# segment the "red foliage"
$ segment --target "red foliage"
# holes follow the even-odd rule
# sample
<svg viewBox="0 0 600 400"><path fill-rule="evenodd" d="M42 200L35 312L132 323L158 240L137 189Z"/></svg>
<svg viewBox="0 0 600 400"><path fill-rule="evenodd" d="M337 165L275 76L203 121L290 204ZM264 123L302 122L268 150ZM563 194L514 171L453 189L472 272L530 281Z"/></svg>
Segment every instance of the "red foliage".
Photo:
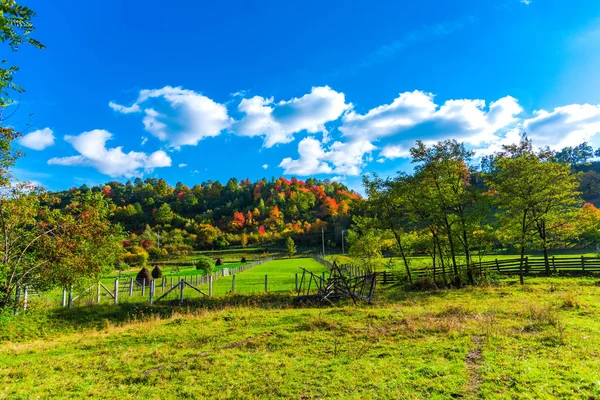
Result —
<svg viewBox="0 0 600 400"><path fill-rule="evenodd" d="M108 198L112 198L113 197L112 188L108 185L104 187L102 192L104 196Z"/></svg>
<svg viewBox="0 0 600 400"><path fill-rule="evenodd" d="M234 211L233 221L233 225L239 228L243 227L245 223L245 218L243 213L238 211L236 211L235 213Z"/></svg>
<svg viewBox="0 0 600 400"><path fill-rule="evenodd" d="M264 225L260 225L262 226L259 226L259 232L258 230L259 235L263 236L267 233L266 232Z"/></svg>
<svg viewBox="0 0 600 400"><path fill-rule="evenodd" d="M185 192L179 192L176 197L178 199L176 200L181 200L186 194Z"/></svg>
<svg viewBox="0 0 600 400"><path fill-rule="evenodd" d="M148 239L145 239L140 242L141 247L143 247L145 249L151 248L153 245L152 241Z"/></svg>

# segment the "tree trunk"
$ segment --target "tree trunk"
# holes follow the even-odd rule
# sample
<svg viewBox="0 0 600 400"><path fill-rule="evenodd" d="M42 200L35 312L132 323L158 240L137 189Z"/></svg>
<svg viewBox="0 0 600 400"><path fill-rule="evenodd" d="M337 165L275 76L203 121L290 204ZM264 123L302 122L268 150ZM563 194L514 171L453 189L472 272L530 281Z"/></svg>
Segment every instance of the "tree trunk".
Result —
<svg viewBox="0 0 600 400"><path fill-rule="evenodd" d="M394 234L396 240L399 247L400 253L403 260L408 278L410 283L412 283L412 277L407 258L404 251L401 241L401 239L396 231L392 225L391 228Z"/></svg>
<svg viewBox="0 0 600 400"><path fill-rule="evenodd" d="M546 275L551 275L551 271L550 266L548 253L547 242L546 227L545 220L542 220L541 223L539 231L540 232L540 236L542 240L543 252L544 256L545 268Z"/></svg>
<svg viewBox="0 0 600 400"><path fill-rule="evenodd" d="M447 279L446 275L445 264L443 256L443 254L440 242L436 234L434 237L435 244L437 244L438 248L439 255L441 268L442 268L442 272L444 284L444 286L447 286Z"/></svg>
<svg viewBox="0 0 600 400"><path fill-rule="evenodd" d="M522 225L521 226L522 230L521 235L521 240L520 247L521 245L520 254L519 275L521 284L524 284L523 272L524 254L525 247L526 229L526 223L527 211L526 209L523 213Z"/></svg>

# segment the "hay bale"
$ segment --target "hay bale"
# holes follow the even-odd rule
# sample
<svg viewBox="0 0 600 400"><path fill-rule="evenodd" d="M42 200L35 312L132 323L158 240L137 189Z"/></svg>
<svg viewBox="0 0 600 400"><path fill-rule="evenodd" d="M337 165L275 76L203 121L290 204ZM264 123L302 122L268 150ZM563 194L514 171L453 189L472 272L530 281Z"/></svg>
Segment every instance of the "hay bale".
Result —
<svg viewBox="0 0 600 400"><path fill-rule="evenodd" d="M242 257L241 262L242 263L246 263L247 261L248 260L244 257Z"/></svg>
<svg viewBox="0 0 600 400"><path fill-rule="evenodd" d="M136 280L139 284L143 284L143 283L145 279L145 285L150 285L150 283L153 279L152 275L149 270L145 267L143 267L138 273L136 279Z"/></svg>
<svg viewBox="0 0 600 400"><path fill-rule="evenodd" d="M223 260L221 258L217 258L216 261L215 265L218 266L222 266L223 264Z"/></svg>
<svg viewBox="0 0 600 400"><path fill-rule="evenodd" d="M163 275L162 271L158 265L157 263L151 273L153 279L158 279L163 277Z"/></svg>

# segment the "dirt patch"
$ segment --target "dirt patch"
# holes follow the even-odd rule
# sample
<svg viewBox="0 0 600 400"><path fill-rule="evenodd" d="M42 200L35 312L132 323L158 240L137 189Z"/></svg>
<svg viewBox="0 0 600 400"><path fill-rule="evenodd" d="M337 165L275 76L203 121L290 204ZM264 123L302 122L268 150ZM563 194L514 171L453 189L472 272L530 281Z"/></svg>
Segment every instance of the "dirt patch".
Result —
<svg viewBox="0 0 600 400"><path fill-rule="evenodd" d="M482 379L479 370L481 366L482 354L483 337L479 335L472 335L471 339L473 343L473 347L466 356L465 361L468 373L468 377L466 389L468 398L473 398L477 396Z"/></svg>

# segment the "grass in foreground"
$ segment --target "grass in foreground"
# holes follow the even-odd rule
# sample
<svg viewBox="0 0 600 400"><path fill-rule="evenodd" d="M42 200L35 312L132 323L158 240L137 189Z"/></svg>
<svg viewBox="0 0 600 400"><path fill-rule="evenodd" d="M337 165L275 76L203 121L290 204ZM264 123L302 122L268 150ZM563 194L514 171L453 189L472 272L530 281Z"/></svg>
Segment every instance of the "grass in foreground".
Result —
<svg viewBox="0 0 600 400"><path fill-rule="evenodd" d="M595 398L600 397L600 289L594 278L531 278L524 287L510 279L502 280L499 287L482 287L424 293L382 292L374 306L341 305L325 308L294 308L289 296L282 294L224 296L192 302L185 308L125 304L119 307L107 306L36 312L5 322L0 328L0 365L0 397L12 398L49 397L72 398L90 397L119 398L361 398Z"/></svg>

